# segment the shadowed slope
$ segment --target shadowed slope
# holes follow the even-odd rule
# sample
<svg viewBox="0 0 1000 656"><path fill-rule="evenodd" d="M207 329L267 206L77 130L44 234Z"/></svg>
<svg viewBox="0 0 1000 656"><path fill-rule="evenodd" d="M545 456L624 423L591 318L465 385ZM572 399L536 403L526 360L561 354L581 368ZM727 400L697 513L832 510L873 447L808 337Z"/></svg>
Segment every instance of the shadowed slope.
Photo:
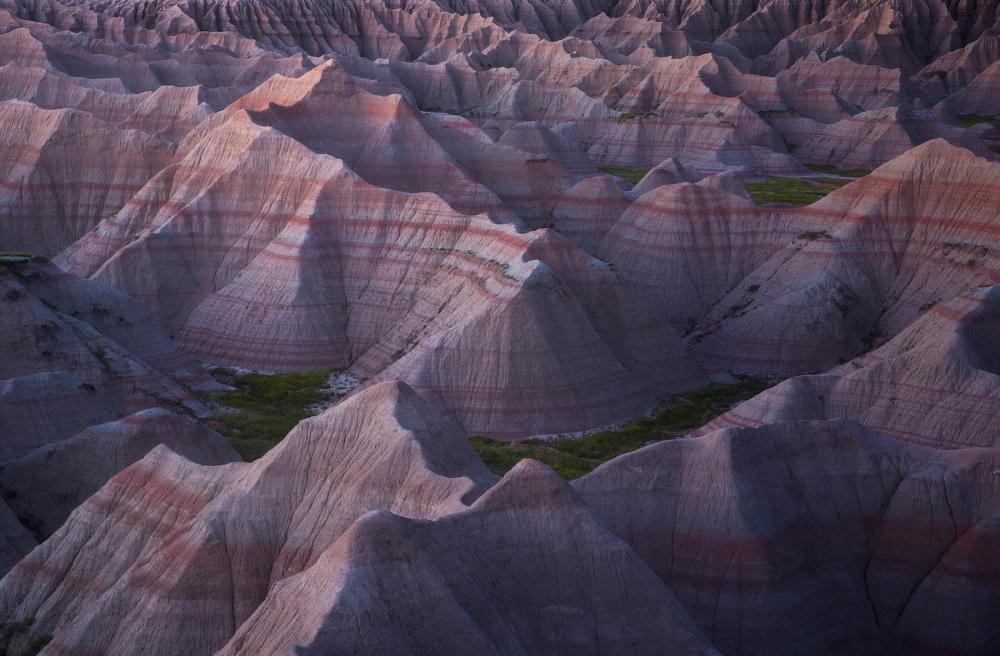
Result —
<svg viewBox="0 0 1000 656"><path fill-rule="evenodd" d="M651 565L723 653L770 654L778 653L927 654L938 653L985 654L1000 637L991 618L1000 597L1000 573L992 556L1000 540L1000 497L997 493L998 452L992 448L942 452L903 444L847 421L778 423L754 429L726 429L698 438L665 442L619 457L572 484L600 519Z"/></svg>
<svg viewBox="0 0 1000 656"><path fill-rule="evenodd" d="M388 383L374 386L320 416L302 422L282 444L251 465L235 464L219 467L199 467L161 447L113 478L104 488L74 512L60 530L0 583L0 615L13 618L36 617L31 634L51 633L56 636L52 649L129 655L140 640L157 654L210 653L223 645L266 596L273 584L314 564L355 519L369 510L384 509L408 517L431 518L465 507L495 479L478 460L457 427L403 385ZM118 625L114 633L104 628L109 621ZM89 575L64 575L69 569Z"/></svg>

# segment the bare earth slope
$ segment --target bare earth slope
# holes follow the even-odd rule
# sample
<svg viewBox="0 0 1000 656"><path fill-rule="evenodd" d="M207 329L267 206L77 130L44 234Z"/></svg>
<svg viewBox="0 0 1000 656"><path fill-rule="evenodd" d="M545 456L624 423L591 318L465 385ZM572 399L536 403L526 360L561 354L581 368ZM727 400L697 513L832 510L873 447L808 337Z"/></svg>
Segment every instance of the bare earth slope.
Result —
<svg viewBox="0 0 1000 656"><path fill-rule="evenodd" d="M855 355L869 333L895 334L916 317L915 308L995 277L992 219L973 214L989 205L996 173L988 130L967 128L962 115L989 105L997 26L995 2L970 7L938 0L732 3L571 1L256 3L5 1L0 22L4 162L1 234L10 247L49 254L70 271L117 285L153 308L157 321L187 350L209 362L267 369L346 368L366 380L403 379L472 431L515 437L592 428L641 414L669 393L698 385L723 370L800 374ZM815 185L807 165L864 169L890 165L803 212L752 205L740 182L785 175ZM966 272L952 271L933 289L919 287L927 250L977 243L987 249ZM986 185L971 210L959 196L900 208L918 186L968 183ZM906 244L911 219L969 224L974 237L929 229L923 244ZM888 229L902 267L890 272L876 242ZM698 238L667 236L691 217ZM762 320L780 319L769 343L761 340ZM763 284L780 265L795 281ZM795 237L838 232L835 244Z"/></svg>
<svg viewBox="0 0 1000 656"><path fill-rule="evenodd" d="M919 320L883 346L825 374L792 378L744 403L701 430L727 426L752 426L786 420L850 417L899 439L940 448L1000 445L1000 370L998 366L996 338L1000 331L1000 286L978 288L944 303L933 305Z"/></svg>
<svg viewBox="0 0 1000 656"><path fill-rule="evenodd" d="M387 510L413 518L431 518L460 509L477 497L495 479L476 458L457 427L403 385L388 382L371 388L321 416L302 422L282 444L256 463L202 468L162 446L120 474L72 514L65 525L7 577L8 591L0 616L35 616L34 632L48 632L59 637L51 648L129 654L144 635L162 637L149 646L153 653L209 653L223 646L278 582L313 565L359 516L370 510ZM93 573L85 578L55 574L79 566ZM117 546L110 560L104 545L109 540ZM108 622L120 623L116 632L104 630ZM120 621L122 610L128 608L127 620Z"/></svg>
<svg viewBox="0 0 1000 656"><path fill-rule="evenodd" d="M0 656L357 654L582 656L650 654L984 656L1000 646L1000 149L1000 0L0 0ZM241 368L233 380L289 372L361 382L350 395L298 425L260 460L246 464L205 422L235 408L208 403L212 366ZM521 452L599 461L637 447L570 483ZM785 381L732 408L731 389L762 389L770 378Z"/></svg>
<svg viewBox="0 0 1000 656"><path fill-rule="evenodd" d="M618 458L576 482L575 487L603 522L630 545L652 566L723 653L985 653L998 641L997 627L988 618L1000 592L1000 575L990 554L999 540L996 449L940 451L911 446L882 436L846 420L826 422L793 422L752 429L724 429L699 438L660 443Z"/></svg>
<svg viewBox="0 0 1000 656"><path fill-rule="evenodd" d="M979 653L998 638L990 614L1000 595L993 554L997 541L996 449L936 450L905 444L848 421L790 422L662 443L622 456L570 486L538 462L524 461L495 484L454 425L401 384L386 383L369 388L319 417L302 422L280 446L256 463L201 468L161 447L117 476L73 513L65 525L0 581L0 612L14 620L35 619L11 644L15 651L38 635L52 634L51 653L131 653L137 640L154 636L149 653L234 654L281 653L549 653L557 647L570 654L695 653ZM948 621L924 622L927 613Z"/></svg>
<svg viewBox="0 0 1000 656"><path fill-rule="evenodd" d="M46 262L20 256L4 256L0 268L0 417L0 484L9 513L40 539L48 537L76 507L115 474L142 457L159 443L166 443L195 461L216 464L240 459L220 436L200 425L193 417L208 411L188 386L206 387L211 382L207 374L190 356L178 351L144 306L114 287L64 273Z"/></svg>

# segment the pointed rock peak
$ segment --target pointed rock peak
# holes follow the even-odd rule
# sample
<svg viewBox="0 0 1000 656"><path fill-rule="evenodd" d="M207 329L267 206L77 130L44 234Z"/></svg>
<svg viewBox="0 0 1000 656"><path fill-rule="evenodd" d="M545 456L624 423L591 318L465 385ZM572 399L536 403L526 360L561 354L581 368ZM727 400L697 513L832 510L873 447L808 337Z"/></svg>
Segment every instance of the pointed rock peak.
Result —
<svg viewBox="0 0 1000 656"><path fill-rule="evenodd" d="M966 177L970 172L969 167L977 167L992 168L1000 171L1000 164L994 163L980 157L966 149L952 144L942 138L936 138L915 146L901 155L887 162L873 171L874 176L898 178L908 178L919 177L931 171L950 178Z"/></svg>
<svg viewBox="0 0 1000 656"><path fill-rule="evenodd" d="M398 559L412 560L414 556L413 542L416 537L415 529L421 525L421 521L408 519L384 510L374 510L361 515L350 526L325 553L323 558L337 561L348 562L353 566L361 566L367 564L383 563L387 560Z"/></svg>
<svg viewBox="0 0 1000 656"><path fill-rule="evenodd" d="M684 182L697 182L702 179L699 174L685 165L679 160L670 156L648 172L630 192L635 196L641 195L659 186Z"/></svg>
<svg viewBox="0 0 1000 656"><path fill-rule="evenodd" d="M735 171L725 171L725 172L709 176L703 179L697 183L700 187L720 190L739 197L747 201L752 201L752 197L743 180L739 172Z"/></svg>
<svg viewBox="0 0 1000 656"><path fill-rule="evenodd" d="M887 163L887 165L897 162L905 158L920 159L929 159L941 157L956 157L971 158L976 157L972 152L958 146L953 145L943 138L935 138L916 146L901 156Z"/></svg>
<svg viewBox="0 0 1000 656"><path fill-rule="evenodd" d="M312 69L301 77L303 83L311 86L314 93L346 95L352 95L362 90L368 91L359 79L355 78L334 59L330 59Z"/></svg>
<svg viewBox="0 0 1000 656"><path fill-rule="evenodd" d="M349 413L365 412L378 413L391 418L402 426L423 431L428 425L435 424L445 419L436 408L420 396L406 383L394 380L375 383L362 389L343 402L321 414L319 418L334 416Z"/></svg>
<svg viewBox="0 0 1000 656"><path fill-rule="evenodd" d="M608 175L594 175L577 182L571 189L570 198L577 198L582 195L586 198L598 199L609 202L613 200L627 200L627 197L616 178Z"/></svg>
<svg viewBox="0 0 1000 656"><path fill-rule="evenodd" d="M472 508L481 511L492 511L534 508L566 508L582 506L582 503L568 482L546 465L533 459L524 459L519 462L497 483L479 498Z"/></svg>
<svg viewBox="0 0 1000 656"><path fill-rule="evenodd" d="M753 203L744 198L714 186L698 184L685 181L680 181L669 184L661 184L642 194L640 202L647 203L651 202L660 205L677 208L699 208L703 209L745 205L749 207Z"/></svg>
<svg viewBox="0 0 1000 656"><path fill-rule="evenodd" d="M464 433L455 421L447 417L405 383L398 381L386 381L370 385L317 417L303 421L275 451L295 449L299 433L308 440L310 435L322 436L322 442L329 442L332 434L354 454L367 448L388 457L393 448L407 442L414 443L426 467L435 474L448 478L467 478L478 486L485 486L497 479L485 466L469 444Z"/></svg>

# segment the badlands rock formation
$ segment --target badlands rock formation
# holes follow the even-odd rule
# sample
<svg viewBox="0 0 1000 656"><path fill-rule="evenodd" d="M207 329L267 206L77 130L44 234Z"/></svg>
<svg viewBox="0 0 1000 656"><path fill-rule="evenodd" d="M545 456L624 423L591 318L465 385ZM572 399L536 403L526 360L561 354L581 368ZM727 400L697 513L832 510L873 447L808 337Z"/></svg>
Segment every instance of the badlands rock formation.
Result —
<svg viewBox="0 0 1000 656"><path fill-rule="evenodd" d="M872 654L989 653L1000 638L990 610L1000 594L1000 572L990 554L998 546L998 451L992 448L941 451L907 445L845 420L773 424L755 429L724 429L699 438L660 443L618 458L575 483L577 490L602 522L634 548L670 588L721 653L829 653Z"/></svg>
<svg viewBox="0 0 1000 656"><path fill-rule="evenodd" d="M193 386L211 384L208 374L189 356L177 350L146 308L116 288L106 284L69 275L50 264L16 256L0 264L0 347L5 355L0 362L0 378L9 379L37 375L52 377L59 372L67 372L79 378L78 390L67 394L79 400L79 390L90 393L94 403L106 405L121 414L156 405L164 405L203 414L205 408L180 381ZM9 416L12 421L49 421L50 412L35 413L25 406L24 419L17 419L17 407L33 397L49 403L62 394L50 396L43 381L12 384L3 392L18 397Z"/></svg>
<svg viewBox="0 0 1000 656"><path fill-rule="evenodd" d="M282 444L255 463L202 468L162 446L117 476L73 514L67 523L4 580L12 586L0 614L7 617L36 617L33 630L59 636L50 649L130 654L145 635L164 636L148 647L153 654L210 653L222 647L265 600L278 582L316 566L326 551L367 511L382 510L417 519L431 519L463 509L474 501L495 479L477 458L458 427L400 383L384 383L372 387L322 415L301 423ZM93 573L92 577L63 576L75 561ZM115 633L104 630L105 622L119 622L126 607L130 611ZM101 543L109 538L118 546L111 560Z"/></svg>
<svg viewBox="0 0 1000 656"><path fill-rule="evenodd" d="M24 544L17 536L25 527L41 539L51 534L74 508L114 475L163 442L194 461L215 464L240 459L222 437L202 427L190 416L208 411L187 386L211 386L206 372L188 356L177 350L144 307L114 287L69 275L47 263L24 257L4 256L0 269L0 457L0 486L4 500L4 532L10 545ZM0 565L12 565L5 555Z"/></svg>
<svg viewBox="0 0 1000 656"><path fill-rule="evenodd" d="M978 288L946 302L932 305L919 320L881 347L825 374L792 378L752 399L703 428L702 432L725 426L757 426L778 421L850 417L898 439L939 448L996 447L1000 444L1000 364L997 360L997 342L1000 335L1000 286Z"/></svg>
<svg viewBox="0 0 1000 656"><path fill-rule="evenodd" d="M135 413L119 420L91 426L70 438L46 444L17 457L7 458L0 467L0 485L9 506L19 517L30 518L32 529L42 536L51 535L77 506L98 490L112 476L143 457L154 448L162 443L178 454L198 464L215 465L239 460L238 456L220 436L205 428L193 419L161 408L153 408Z"/></svg>
<svg viewBox="0 0 1000 656"><path fill-rule="evenodd" d="M993 559L998 537L997 451L989 448L942 451L905 444L849 421L779 423L756 429L725 429L700 437L661 443L620 457L570 486L541 464L525 460L498 482L482 466L455 425L400 383L383 383L298 426L280 446L256 463L203 468L161 447L114 478L0 583L0 612L16 621L35 620L9 644L15 651L40 635L53 635L48 652L127 654L146 636L163 636L145 647L152 654L369 653L662 653L664 646L679 653L978 653L999 639L991 611L1000 595L1000 576Z"/></svg>
<svg viewBox="0 0 1000 656"><path fill-rule="evenodd" d="M906 309L879 330L896 333L928 299L884 281L831 280L838 263L810 257L822 273L793 276L805 289L760 284L751 274L802 249L799 233L827 234L877 190L889 205L866 209L875 223L895 219L891 198L944 176L948 185L987 184L984 198L946 213L987 212L996 175L984 134L960 127L956 117L989 104L995 6L964 8L933 1L824 3L804 12L791 3L479 3L446 7L433 2L275 5L20 2L5 4L0 51L4 88L5 218L0 230L12 248L49 254L61 268L116 285L146 304L181 347L205 361L264 369L347 368L364 379L403 379L472 431L514 436L584 429L635 416L669 393L704 383L702 369L799 373L854 356L884 306L893 313L896 292ZM814 209L789 212L754 207L739 180L808 173L802 163L868 169L895 162ZM675 230L671 206L704 231L718 265L685 262L655 233ZM779 290L784 308L792 297L858 296L861 308L836 316L845 299L793 313L743 297L746 287ZM925 84L935 61L968 62L968 74L936 91ZM754 308L780 320L772 344L761 346ZM599 169L652 172L632 189ZM744 245L728 223L747 220L763 241ZM954 276L945 296L959 294L972 276ZM913 147L938 139L932 152ZM717 242L719 228L735 241Z"/></svg>
<svg viewBox="0 0 1000 656"><path fill-rule="evenodd" d="M1000 572L1000 1L990 0L0 0L0 574L0 653L5 655L513 654L985 654L997 651ZM325 369L362 381L356 393L298 426L263 458L246 463L207 425L216 365L270 373ZM466 440L469 435L516 439L591 430L634 419L659 406L653 420L590 436L581 449L648 443L718 416L687 436L626 453L570 484L538 461L506 462L505 446L490 442L491 472ZM716 407L714 386L682 399L673 395L748 374L785 380L737 407ZM521 445L555 459L564 440ZM664 415L685 416L678 431L656 433Z"/></svg>

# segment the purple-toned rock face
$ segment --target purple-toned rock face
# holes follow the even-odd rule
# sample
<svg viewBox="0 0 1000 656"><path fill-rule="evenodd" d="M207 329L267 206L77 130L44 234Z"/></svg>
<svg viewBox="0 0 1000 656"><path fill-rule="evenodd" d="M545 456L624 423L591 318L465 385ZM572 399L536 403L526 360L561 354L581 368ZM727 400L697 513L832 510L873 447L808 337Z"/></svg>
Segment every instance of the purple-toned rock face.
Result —
<svg viewBox="0 0 1000 656"><path fill-rule="evenodd" d="M506 656L900 654L982 656L1000 650L1000 140L1000 0L7 0L0 0L0 576L0 656L438 654ZM303 407L284 379L248 376L316 372L347 395ZM243 463L231 445L272 441L306 417L258 461ZM738 404L732 390L762 389L770 388Z"/></svg>

